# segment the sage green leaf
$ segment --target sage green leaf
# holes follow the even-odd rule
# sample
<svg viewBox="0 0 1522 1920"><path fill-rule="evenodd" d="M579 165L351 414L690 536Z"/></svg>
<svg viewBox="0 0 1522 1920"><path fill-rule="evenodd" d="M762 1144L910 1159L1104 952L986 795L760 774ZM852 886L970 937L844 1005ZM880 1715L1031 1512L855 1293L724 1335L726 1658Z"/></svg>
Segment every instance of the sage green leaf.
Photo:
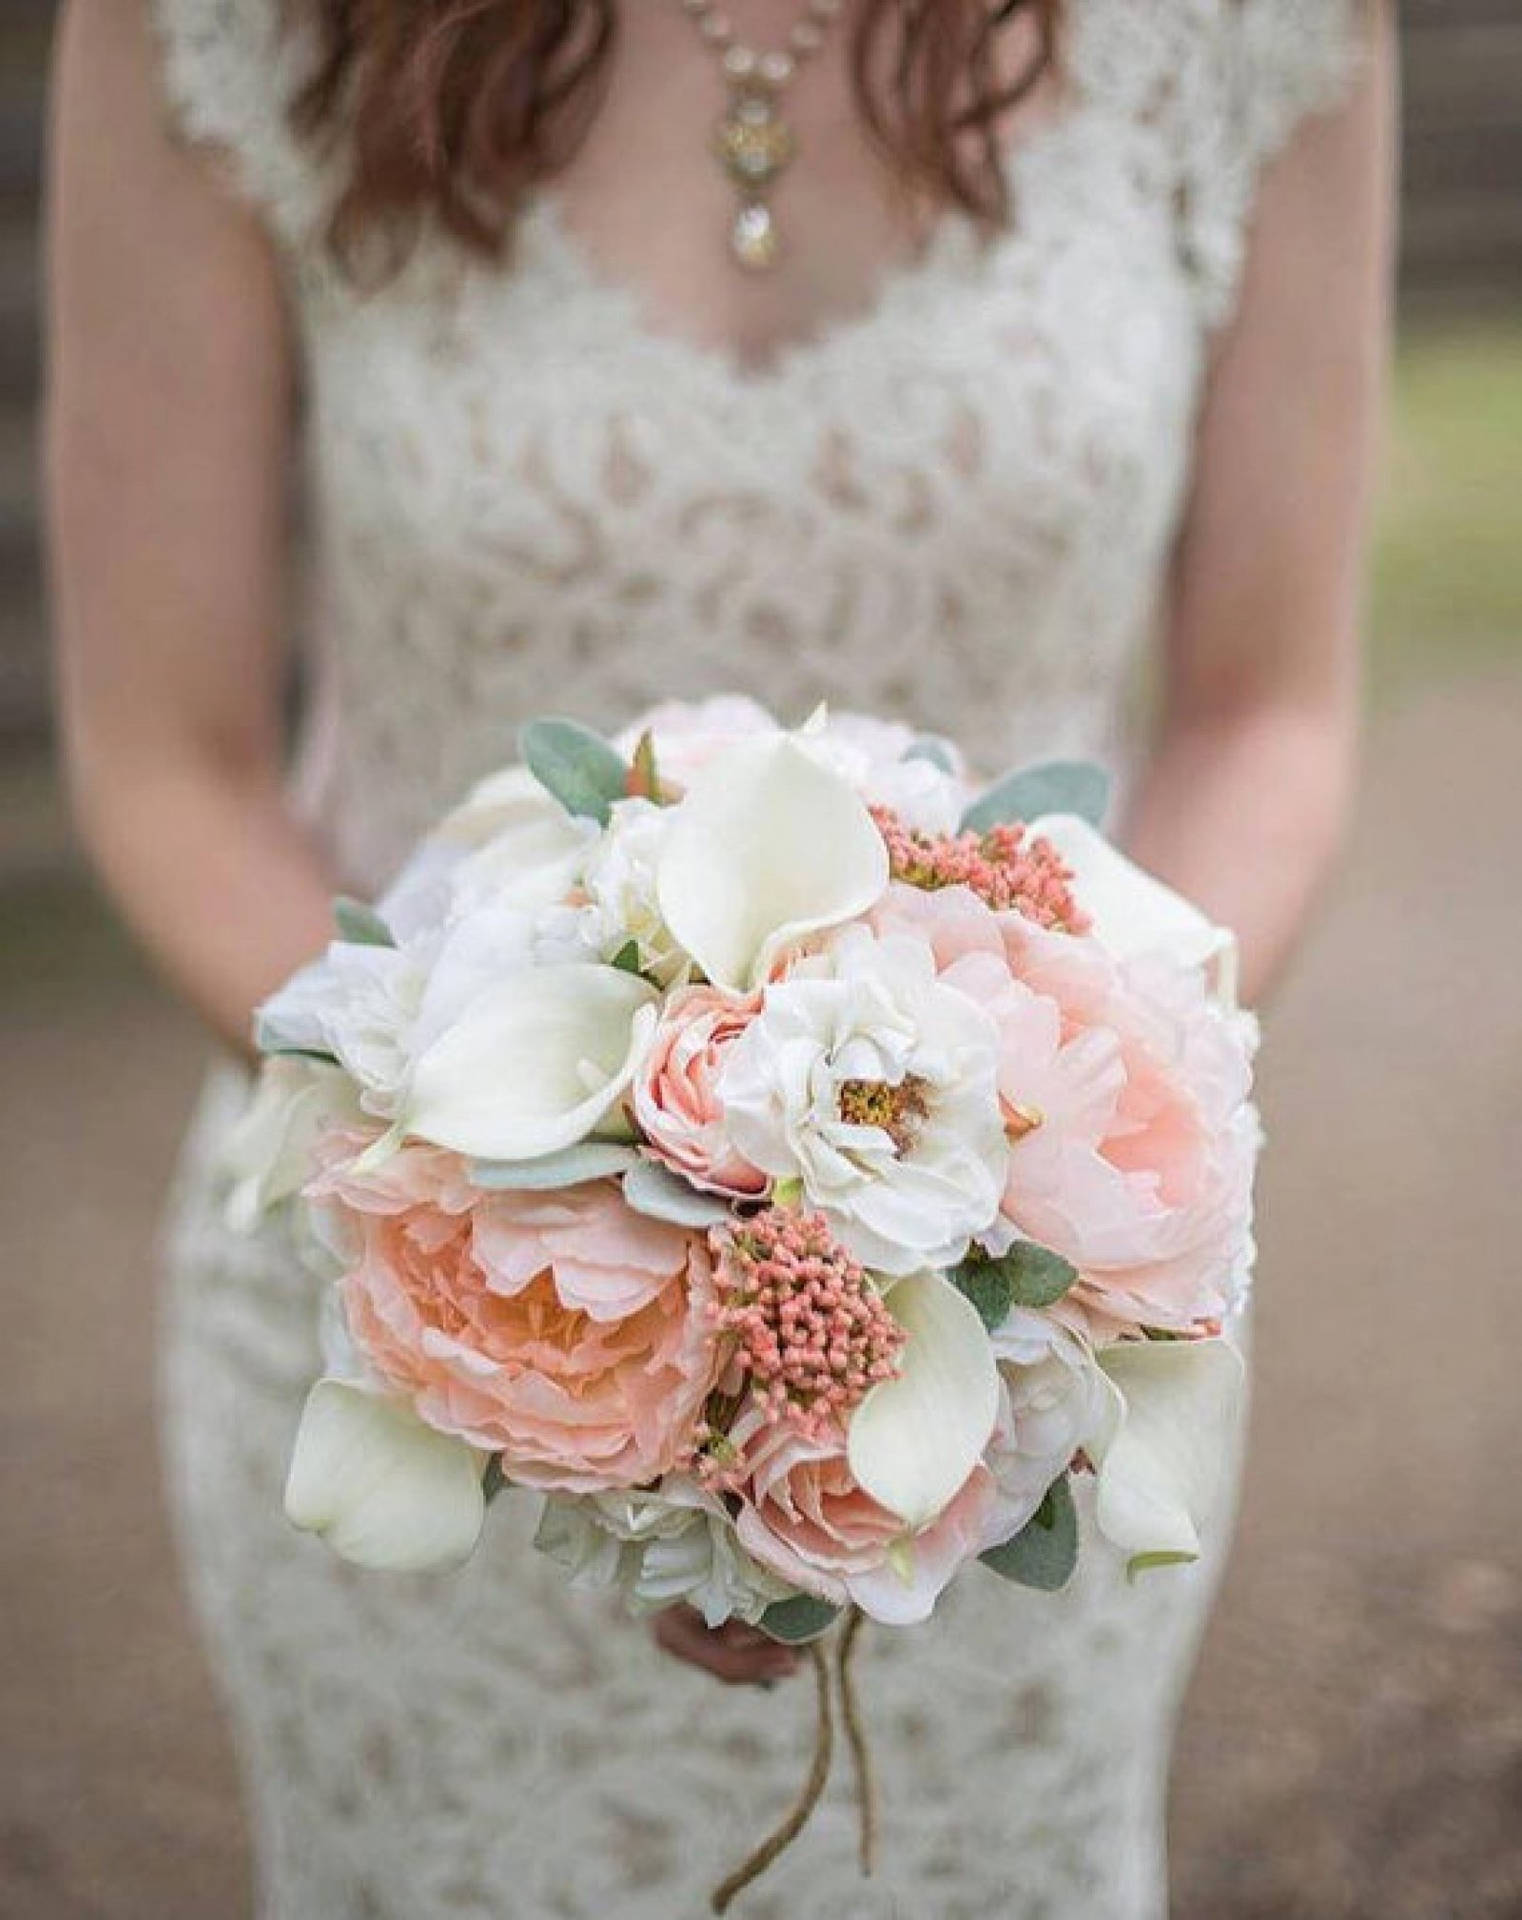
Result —
<svg viewBox="0 0 1522 1920"><path fill-rule="evenodd" d="M584 1141L565 1149L523 1161L496 1162L482 1159L472 1162L469 1175L474 1186L493 1191L548 1191L622 1173L635 1164L638 1156L631 1147L603 1141Z"/></svg>
<svg viewBox="0 0 1522 1920"><path fill-rule="evenodd" d="M656 1162L636 1157L625 1174L622 1191L626 1204L636 1212L667 1223L703 1229L730 1221L731 1205L719 1196L701 1191Z"/></svg>
<svg viewBox="0 0 1522 1920"><path fill-rule="evenodd" d="M839 1616L839 1609L811 1595L799 1594L791 1598L777 1602L766 1609L759 1623L761 1629L773 1639L788 1645L801 1645L819 1638L829 1630Z"/></svg>
<svg viewBox="0 0 1522 1920"><path fill-rule="evenodd" d="M904 760L925 760L949 775L954 775L957 770L954 757L948 743L938 737L927 735L915 739L905 751L903 756Z"/></svg>
<svg viewBox="0 0 1522 1920"><path fill-rule="evenodd" d="M1064 1297L1079 1277L1077 1269L1062 1256L1031 1241L1016 1241L1003 1255L991 1256L976 1252L950 1273L951 1280L977 1309L990 1333L1001 1325L1013 1307L1045 1309Z"/></svg>
<svg viewBox="0 0 1522 1920"><path fill-rule="evenodd" d="M1078 1550L1077 1516L1066 1475L1052 1483L1040 1506L1025 1527L1008 1542L985 1551L980 1557L985 1565L1011 1582L1043 1591L1057 1591L1066 1585L1075 1567Z"/></svg>
<svg viewBox="0 0 1522 1920"><path fill-rule="evenodd" d="M992 1333L1004 1323L1014 1303L1013 1280L1000 1261L974 1255L949 1272L951 1281L976 1309L986 1329Z"/></svg>
<svg viewBox="0 0 1522 1920"><path fill-rule="evenodd" d="M641 971L639 944L636 940L630 939L624 943L612 957L611 965L622 971L638 975Z"/></svg>
<svg viewBox="0 0 1522 1920"><path fill-rule="evenodd" d="M586 817L606 826L613 802L628 796L630 767L611 745L599 735L573 721L558 717L527 722L520 734L520 751L524 762L546 790L573 816Z"/></svg>
<svg viewBox="0 0 1522 1920"><path fill-rule="evenodd" d="M395 947L396 941L390 929L372 906L342 894L333 902L333 917L340 940L350 944Z"/></svg>
<svg viewBox="0 0 1522 1920"><path fill-rule="evenodd" d="M489 1458L483 1473L482 1482L483 1499L487 1505L498 1495L508 1489L511 1484L503 1470L500 1455L493 1454Z"/></svg>
<svg viewBox="0 0 1522 1920"><path fill-rule="evenodd" d="M1096 827L1102 825L1109 803L1111 780L1105 769L1093 762L1055 761L1012 772L991 786L969 806L961 822L962 830L984 833L1001 824L1032 821L1046 814L1074 814Z"/></svg>

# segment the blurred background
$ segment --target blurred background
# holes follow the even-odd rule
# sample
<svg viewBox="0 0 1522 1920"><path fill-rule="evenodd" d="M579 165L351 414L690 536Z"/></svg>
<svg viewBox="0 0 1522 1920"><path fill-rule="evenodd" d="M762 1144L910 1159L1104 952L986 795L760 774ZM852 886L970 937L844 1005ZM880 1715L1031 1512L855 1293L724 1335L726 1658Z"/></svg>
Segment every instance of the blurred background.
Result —
<svg viewBox="0 0 1522 1920"><path fill-rule="evenodd" d="M1237 1557L1190 1706L1175 1789L1176 1914L1182 1920L1516 1920L1522 1913L1522 1405L1522 725L1522 9L1515 0L1415 0L1403 8L1407 82L1402 316L1372 595L1372 707L1364 804L1342 879L1270 1024L1256 1437ZM152 1451L153 1223L203 1053L198 1035L135 958L70 849L52 774L33 462L38 273L34 252L50 0L4 0L0 8L0 1091L14 1129L0 1166L7 1281L0 1414L9 1471L0 1644L0 1914L8 1920L189 1920L247 1912L246 1861L230 1757L170 1558Z"/></svg>

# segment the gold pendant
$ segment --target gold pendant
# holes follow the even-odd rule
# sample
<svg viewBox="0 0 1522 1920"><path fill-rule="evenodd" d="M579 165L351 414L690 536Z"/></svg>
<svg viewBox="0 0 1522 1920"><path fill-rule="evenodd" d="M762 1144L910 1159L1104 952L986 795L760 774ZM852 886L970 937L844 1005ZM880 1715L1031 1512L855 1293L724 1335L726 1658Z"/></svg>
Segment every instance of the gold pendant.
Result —
<svg viewBox="0 0 1522 1920"><path fill-rule="evenodd" d="M778 113L774 96L766 91L736 90L714 136L717 155L743 199L730 229L730 251L738 264L750 271L765 270L775 265L781 250L777 225L766 195L793 157L796 144L791 129Z"/></svg>

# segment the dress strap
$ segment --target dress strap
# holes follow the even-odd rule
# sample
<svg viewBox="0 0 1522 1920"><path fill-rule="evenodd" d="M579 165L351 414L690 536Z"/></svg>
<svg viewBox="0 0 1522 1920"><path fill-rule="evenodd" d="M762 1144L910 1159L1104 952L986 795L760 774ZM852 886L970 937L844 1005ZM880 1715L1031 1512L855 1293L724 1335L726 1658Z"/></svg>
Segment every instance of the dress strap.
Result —
<svg viewBox="0 0 1522 1920"><path fill-rule="evenodd" d="M1179 124L1180 146L1176 193L1181 250L1195 286L1202 319L1213 328L1229 321L1236 307L1256 196L1263 171L1306 117L1333 107L1347 93L1367 45L1368 6L1361 0L1213 0L1214 30L1203 40L1194 93Z"/></svg>
<svg viewBox="0 0 1522 1920"><path fill-rule="evenodd" d="M235 191L264 217L275 236L289 247L302 247L322 232L337 182L331 160L326 164L297 137L288 120L290 103L312 59L311 38L280 0L148 0L160 45L162 88L172 122L184 141L211 150Z"/></svg>

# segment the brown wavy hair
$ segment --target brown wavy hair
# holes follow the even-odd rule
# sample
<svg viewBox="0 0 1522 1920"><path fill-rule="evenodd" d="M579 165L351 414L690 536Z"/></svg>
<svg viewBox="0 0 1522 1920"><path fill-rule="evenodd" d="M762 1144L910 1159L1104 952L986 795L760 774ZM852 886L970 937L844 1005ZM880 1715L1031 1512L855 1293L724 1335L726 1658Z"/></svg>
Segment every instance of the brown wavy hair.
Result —
<svg viewBox="0 0 1522 1920"><path fill-rule="evenodd" d="M316 65L292 105L297 130L318 141L348 135L348 176L333 213L330 244L347 267L399 264L429 215L474 251L500 252L526 196L569 162L598 110L618 34L617 0L285 0L317 29ZM848 0L852 83L862 121L904 185L993 228L1008 222L1010 210L998 136L999 119L1026 96L1053 62L1061 0ZM1035 21L1035 53L1014 77L999 74L995 57L1000 35L1021 16Z"/></svg>

